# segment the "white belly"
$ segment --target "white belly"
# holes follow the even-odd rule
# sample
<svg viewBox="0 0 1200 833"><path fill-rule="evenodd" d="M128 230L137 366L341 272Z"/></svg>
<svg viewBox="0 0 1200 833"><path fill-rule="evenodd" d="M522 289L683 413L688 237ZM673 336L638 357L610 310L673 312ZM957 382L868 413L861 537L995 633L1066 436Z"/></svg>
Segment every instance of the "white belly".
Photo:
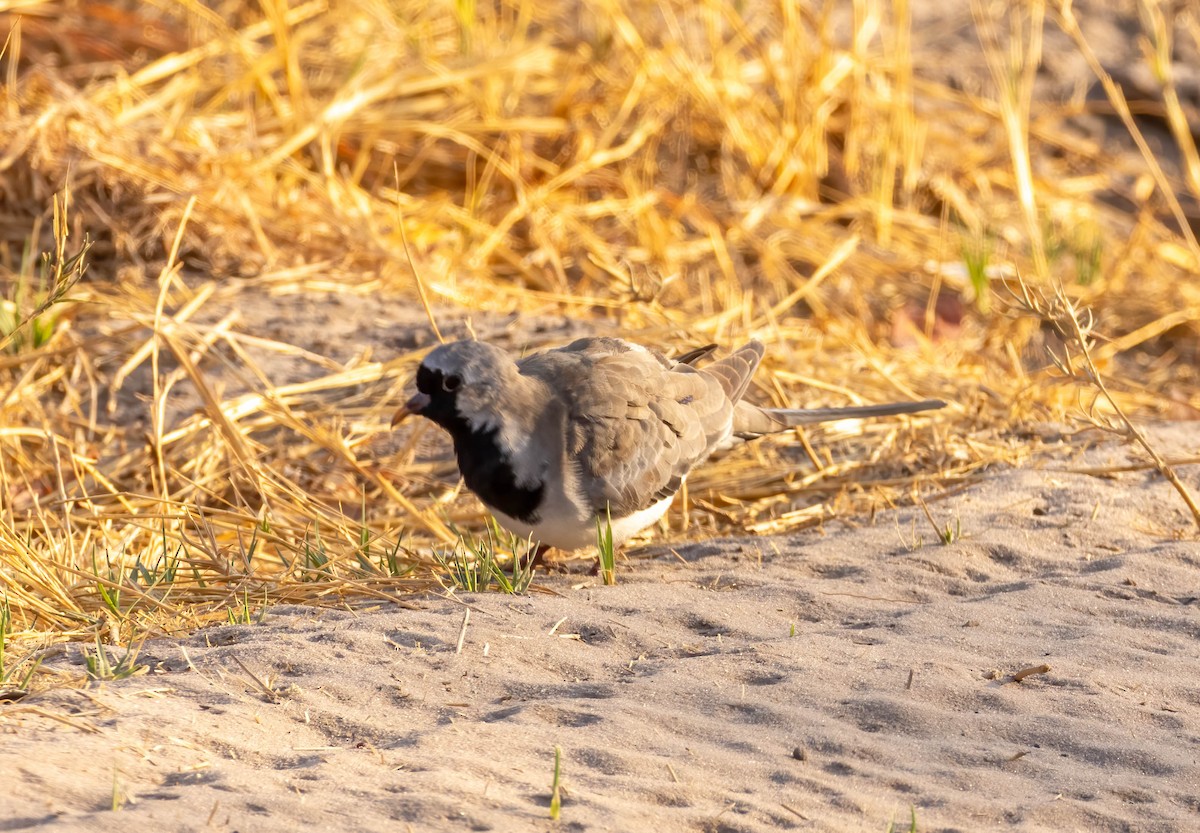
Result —
<svg viewBox="0 0 1200 833"><path fill-rule="evenodd" d="M523 538L530 538L545 545L567 551L596 546L597 540L596 517L582 518L564 506L555 506L549 501L542 508L540 521L531 525L488 507L502 527ZM618 545L660 520L670 508L674 496L669 496L644 509L620 518L613 518L611 522L614 545ZM602 525L606 520L601 516Z"/></svg>

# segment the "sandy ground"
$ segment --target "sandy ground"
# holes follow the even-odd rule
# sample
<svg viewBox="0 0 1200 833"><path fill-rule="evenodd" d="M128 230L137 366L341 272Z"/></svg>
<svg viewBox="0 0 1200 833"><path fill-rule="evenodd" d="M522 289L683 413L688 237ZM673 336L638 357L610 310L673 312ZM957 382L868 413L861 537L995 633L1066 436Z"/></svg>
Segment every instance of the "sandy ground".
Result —
<svg viewBox="0 0 1200 833"><path fill-rule="evenodd" d="M931 510L963 536L942 546L919 510L907 509L778 538L730 539L644 549L622 564L616 588L580 575L544 577L538 584L549 593L422 598L352 611L276 607L259 624L211 628L185 639L147 643L141 658L153 671L136 679L40 694L0 708L0 830L251 831L340 830L371 831L885 831L892 820L904 831L914 810L921 831L1179 831L1200 829L1200 552L1175 492L1146 470L1096 476L1077 469L1123 464L1131 453L1112 444L1039 468L996 471ZM421 344L410 303L348 297L343 306L265 298L262 311L244 308L240 327L344 361L370 343L385 357ZM969 91L987 82L966 3L916 5L917 48L955 56L944 71ZM1088 35L1126 88L1139 88L1130 2L1077 2ZM1061 99L1082 82L1094 101L1097 88L1060 37L1051 34L1039 85ZM1182 456L1200 454L1200 431L1193 422L1155 431L1163 451ZM1126 141L1102 108L1075 126L1106 144ZM555 746L563 756L563 817L547 817ZM1175 65L1182 97L1195 104L1200 88L1189 51ZM277 384L317 372L279 360L263 364ZM81 676L78 648L46 664ZM134 399L117 409L123 425L145 416L145 405ZM1180 468L1195 492L1200 490L1200 465ZM1013 673L1046 665L1048 670L1013 681ZM1163 129L1146 116L1152 143Z"/></svg>
<svg viewBox="0 0 1200 833"><path fill-rule="evenodd" d="M893 818L905 831L914 808L920 830L1175 831L1200 828L1200 546L1176 534L1188 528L1177 497L1156 475L1141 470L1099 477L1071 470L1126 463L1129 450L1112 444L1040 469L1000 471L932 508L939 520L960 524L963 537L944 546L914 509L879 515L871 526L833 525L786 537L716 541L643 550L621 566L618 587L604 587L582 574L543 578L548 594L431 598L355 611L276 608L260 624L214 627L181 641L148 642L141 657L154 671L140 678L45 694L0 709L0 764L7 786L0 795L0 830L306 830L885 831ZM1155 433L1168 454L1200 452L1194 424ZM548 820L554 747L563 749L562 819ZM1044 665L1050 669L1013 682L1015 671ZM74 652L52 662L62 669L79 662ZM1182 469L1195 489L1200 468ZM112 812L114 783L124 806ZM250 672L275 690L268 697Z"/></svg>

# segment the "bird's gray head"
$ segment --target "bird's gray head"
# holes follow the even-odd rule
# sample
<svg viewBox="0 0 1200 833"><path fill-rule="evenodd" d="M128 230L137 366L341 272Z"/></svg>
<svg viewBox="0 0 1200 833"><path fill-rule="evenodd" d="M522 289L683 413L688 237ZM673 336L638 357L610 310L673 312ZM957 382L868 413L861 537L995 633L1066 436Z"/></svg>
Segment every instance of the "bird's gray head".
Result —
<svg viewBox="0 0 1200 833"><path fill-rule="evenodd" d="M421 363L416 376L417 393L397 411L392 422L394 426L411 414L424 416L452 433L465 427L485 430L499 425L501 398L519 376L515 363L503 350L483 342L465 340L442 345L430 352Z"/></svg>

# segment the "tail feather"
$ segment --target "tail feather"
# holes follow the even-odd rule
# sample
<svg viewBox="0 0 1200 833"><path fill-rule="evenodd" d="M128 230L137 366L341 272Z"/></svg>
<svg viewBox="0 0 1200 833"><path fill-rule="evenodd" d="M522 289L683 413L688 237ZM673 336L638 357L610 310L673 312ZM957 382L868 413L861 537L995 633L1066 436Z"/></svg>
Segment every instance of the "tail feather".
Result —
<svg viewBox="0 0 1200 833"><path fill-rule="evenodd" d="M794 427L848 419L879 417L908 414L943 408L947 404L939 400L925 400L914 402L894 403L856 407L804 409L763 409L744 402L738 402L734 412L733 435L741 439L751 439L768 434L781 432Z"/></svg>
<svg viewBox="0 0 1200 833"><path fill-rule="evenodd" d="M689 351L679 356L672 358L673 363L685 365L693 365L697 362L708 358L718 349L718 345L714 343L703 346Z"/></svg>
<svg viewBox="0 0 1200 833"><path fill-rule="evenodd" d="M751 341L727 357L703 368L699 372L716 378L728 398L735 403L739 403L764 355L764 348L761 342Z"/></svg>

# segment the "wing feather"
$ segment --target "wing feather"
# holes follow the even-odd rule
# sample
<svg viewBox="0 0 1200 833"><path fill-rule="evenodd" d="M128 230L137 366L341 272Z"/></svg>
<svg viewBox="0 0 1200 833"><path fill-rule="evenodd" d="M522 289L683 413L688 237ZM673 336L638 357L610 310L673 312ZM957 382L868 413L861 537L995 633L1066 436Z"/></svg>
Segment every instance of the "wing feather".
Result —
<svg viewBox="0 0 1200 833"><path fill-rule="evenodd" d="M615 518L644 509L675 492L690 469L707 458L715 446L727 439L732 429L732 405L726 391L730 385L744 389L746 368L758 362L744 357L733 365L726 364L738 354L699 370L617 339L583 338L567 347L534 355L520 362L521 372L550 381L565 406L567 440L565 446L570 463L576 467L580 496L595 513L604 513L606 505Z"/></svg>

